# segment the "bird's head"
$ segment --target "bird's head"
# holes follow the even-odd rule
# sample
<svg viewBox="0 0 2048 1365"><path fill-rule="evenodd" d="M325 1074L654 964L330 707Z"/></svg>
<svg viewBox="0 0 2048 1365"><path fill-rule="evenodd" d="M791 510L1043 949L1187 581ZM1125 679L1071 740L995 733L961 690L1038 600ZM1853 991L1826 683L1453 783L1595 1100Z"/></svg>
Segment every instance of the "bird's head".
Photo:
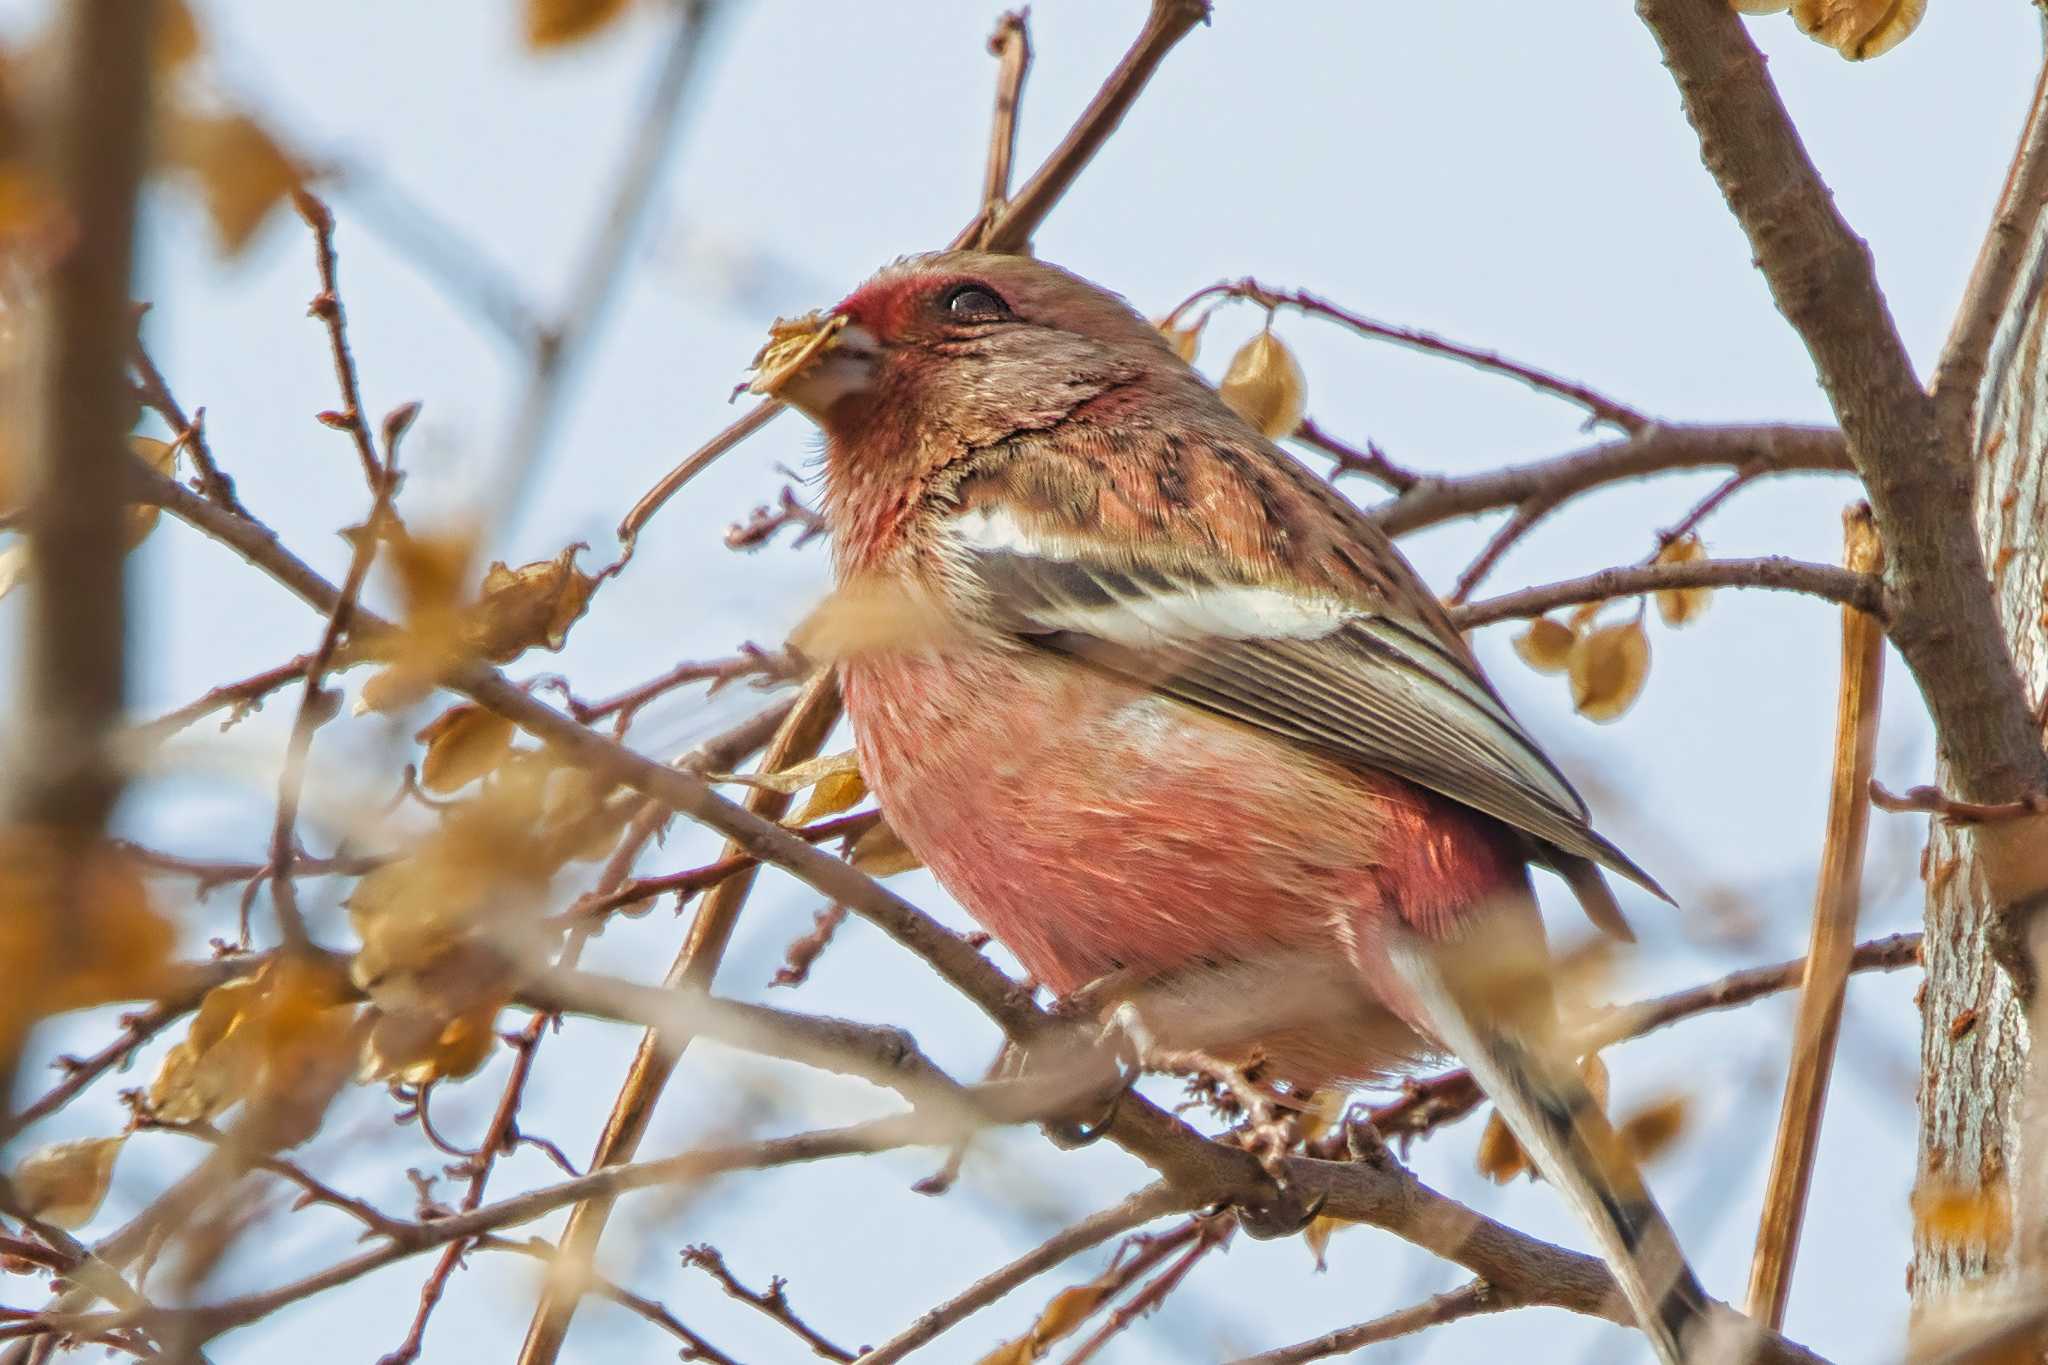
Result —
<svg viewBox="0 0 2048 1365"><path fill-rule="evenodd" d="M1158 331L1119 297L1055 266L1027 257L970 251L950 251L907 258L884 269L810 326L837 328L826 347L787 375L776 376L772 391L810 416L828 435L834 460L855 451L900 452L939 444L979 448L1020 432L1048 429L1113 393L1126 393L1125 407L1164 382L1171 386L1193 378ZM784 333L793 350L803 333Z"/></svg>

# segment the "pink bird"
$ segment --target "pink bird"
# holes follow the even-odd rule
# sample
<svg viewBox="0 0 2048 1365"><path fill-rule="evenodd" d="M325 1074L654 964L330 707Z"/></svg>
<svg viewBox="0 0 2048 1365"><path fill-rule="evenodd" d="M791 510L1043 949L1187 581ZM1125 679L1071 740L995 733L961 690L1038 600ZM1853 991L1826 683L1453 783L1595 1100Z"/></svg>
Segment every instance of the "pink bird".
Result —
<svg viewBox="0 0 2048 1365"><path fill-rule="evenodd" d="M827 434L826 506L841 585L884 589L915 607L920 637L857 651L839 663L862 768L894 829L968 911L1055 993L1112 977L1161 1043L1247 1059L1295 1093L1386 1076L1448 1050L1469 1067L1545 1175L1586 1217L1662 1361L1679 1362L1710 1306L1668 1227L1578 1077L1532 1041L1530 1000L1501 1002L1460 965L1480 943L1508 958L1544 951L1528 867L1559 872L1601 927L1628 936L1600 867L1664 893L1590 824L1586 805L1494 692L1438 602L1389 540L1351 504L1235 415L1156 330L1119 298L1060 269L1023 257L952 251L899 261L840 303L837 342L779 391ZM1548 1025L1549 990L1537 990L1533 1013Z"/></svg>

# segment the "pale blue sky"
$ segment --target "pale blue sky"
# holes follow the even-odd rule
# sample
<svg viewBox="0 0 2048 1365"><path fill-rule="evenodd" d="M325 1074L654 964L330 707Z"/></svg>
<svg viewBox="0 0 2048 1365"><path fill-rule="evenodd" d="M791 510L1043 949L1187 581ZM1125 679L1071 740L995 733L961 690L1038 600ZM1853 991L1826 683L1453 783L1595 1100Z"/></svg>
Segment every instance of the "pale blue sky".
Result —
<svg viewBox="0 0 2048 1365"><path fill-rule="evenodd" d="M1219 3L1037 238L1038 251L1160 312L1204 282L1247 273L1557 369L1672 420L1827 420L1805 353L1776 313L1707 175L1650 38L1624 5ZM1000 6L947 0L864 6L760 2L732 7L654 201L650 230L521 518L496 551L517 563L583 538L608 557L611 528L644 485L731 416L724 397L772 316L828 302L895 254L943 243L974 207L994 68L982 45ZM536 60L519 49L513 5L362 0L348 7L195 0L225 89L311 154L371 166L453 223L545 310L559 297L660 50L665 20L651 3L590 46ZM1478 648L1522 716L1591 791L1603 822L1687 907L1631 906L1646 944L1627 989L1665 988L1799 951L1822 824L1837 638L1835 613L1804 599L1725 593L1690 631L1656 629L1649 692L1620 724L1587 725L1490 630ZM809 1320L843 1344L877 1341L1068 1218L1114 1201L1145 1173L1114 1150L1062 1155L1024 1131L982 1143L959 1190L935 1201L907 1190L935 1158L903 1154L718 1184L683 1206L636 1195L607 1243L606 1267L747 1362L801 1358L791 1342L676 1266L677 1247L711 1240L750 1283L779 1272ZM1782 16L1753 24L1816 160L1872 248L1901 330L1924 368L1945 335L2027 97L2039 43L2022 0L1936 0L1921 32L1886 59L1854 67L1799 36ZM143 283L156 355L254 505L314 562L338 571L363 497L345 439L310 420L334 401L304 230L281 213L240 261L216 262L189 197L152 194ZM530 658L517 671L566 670L590 696L750 639L773 642L824 588L823 547L733 557L720 534L815 452L809 429L788 418L702 479L647 532L633 569L605 590L562 659ZM1829 1115L1789 1331L1838 1360L1886 1359L1902 1341L1913 1135L1914 977L1854 985L1850 1050ZM363 225L348 194L335 196L352 333L371 409L424 402L409 452L414 507L459 505L490 473L519 382L508 349ZM1697 1098L1692 1133L1651 1175L1715 1294L1743 1287L1790 1015L1782 1002L1700 1022L1611 1054L1620 1107L1678 1088ZM1584 445L1575 411L1498 380L1287 318L1322 425L1421 469L1468 472ZM1362 1318L1454 1283L1456 1272L1381 1232L1340 1233L1323 1276L1300 1243L1236 1243L1106 1356L1143 1365L1259 1350ZM146 710L307 649L318 625L303 608L183 528L165 524L135 560ZM787 1005L909 1026L940 1061L973 1073L994 1046L990 1028L914 960L855 922ZM275 751L289 708L278 706L131 802L129 823L166 847L254 857L272 798L260 760ZM668 1153L729 1125L736 1095L760 1097L759 1130L779 1133L882 1110L877 1096L696 1047L671 1090L645 1150ZM1545 581L1635 559L1713 480L1703 475L1613 490L1571 506L1505 560L1496 587ZM1139 0L1040 0L1019 163L1036 165L1137 28ZM369 1360L398 1344L428 1262L414 1260L220 1343L215 1360ZM1714 552L1835 559L1847 481L1802 478L1747 489L1707 527ZM527 1113L582 1161L631 1046L625 1032L579 1023L546 1047ZM532 1267L478 1255L436 1317L429 1360L508 1359L532 1302ZM1401 1349L1407 1361L1450 1362L1510 1348L1542 1360L1641 1358L1619 1331L1552 1311L1461 1323ZM380 1095L358 1095L305 1158L321 1171L406 1211L405 1164L427 1159ZM1421 1175L1519 1227L1578 1246L1582 1237L1544 1187L1488 1188L1470 1170L1471 1124L1415 1149ZM755 897L720 984L754 999L816 897L776 876ZM347 1250L341 1221L305 1213L237 1254L230 1278L266 1282ZM1910 927L1920 821L1877 818L1868 931ZM941 1339L929 1359L972 1360L1099 1262L1087 1257ZM1928 779L1932 752L1910 680L1894 669L1879 774L1894 787ZM663 756L739 715L752 697L691 695L647 714L635 740ZM669 1342L613 1308L588 1307L565 1360L669 1359ZM593 965L652 977L680 934L665 909L601 939ZM106 1227L193 1155L168 1137L130 1144ZM1427 576L1445 588L1491 526L1461 525L1407 546ZM497 1094L503 1061L440 1099L447 1128L478 1133ZM1214 374L1256 316L1231 310L1214 326L1201 361ZM106 1132L115 1108L80 1104L36 1136ZM505 1163L496 1194L552 1177L530 1151ZM387 752L368 730L320 742L330 761ZM1731 943L1709 907L1736 900L1755 934ZM653 866L683 867L713 846L687 832ZM904 893L958 919L926 876L910 875ZM194 937L220 931L233 898L215 897ZM17 33L42 6L8 0L0 16ZM346 922L315 897L328 937Z"/></svg>

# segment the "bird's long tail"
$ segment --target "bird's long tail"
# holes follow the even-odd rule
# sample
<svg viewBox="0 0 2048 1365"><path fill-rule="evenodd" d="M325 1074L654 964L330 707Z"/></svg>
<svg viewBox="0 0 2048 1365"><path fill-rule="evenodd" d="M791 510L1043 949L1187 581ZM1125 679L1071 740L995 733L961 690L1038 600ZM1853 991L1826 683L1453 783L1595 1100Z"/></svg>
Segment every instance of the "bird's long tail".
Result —
<svg viewBox="0 0 2048 1365"><path fill-rule="evenodd" d="M1595 1236L1614 1275L1663 1365L1700 1361L1712 1307L1666 1219L1645 1188L1636 1167L1585 1084L1549 1041L1554 1014L1546 981L1536 990L1504 984L1498 971L1470 969L1471 944L1449 945L1402 933L1390 946L1395 968L1426 1010L1440 1041L1466 1065L1548 1182L1562 1192ZM1524 999L1503 1001L1501 996L1519 991Z"/></svg>

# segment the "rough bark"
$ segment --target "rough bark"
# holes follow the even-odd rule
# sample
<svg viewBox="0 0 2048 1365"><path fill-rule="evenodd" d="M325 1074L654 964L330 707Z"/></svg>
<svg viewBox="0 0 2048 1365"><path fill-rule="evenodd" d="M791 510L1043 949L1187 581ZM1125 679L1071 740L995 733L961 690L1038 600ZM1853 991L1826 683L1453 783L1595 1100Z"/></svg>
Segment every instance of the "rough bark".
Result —
<svg viewBox="0 0 2048 1365"><path fill-rule="evenodd" d="M2012 978L1994 959L1999 924L1978 838L1936 819L1926 855L1927 883L1919 1178L1926 1186L1982 1190L1998 1215L1985 1220L1992 1238L1954 1241L1916 1234L1911 1278L1916 1315L1965 1289L1993 1291L2012 1287L2017 1265L2009 1236L1998 1235L2020 1208L2041 1208L2038 1198L2013 1199L2035 1154L2023 1149L2030 1028ZM1975 521L2009 648L2031 699L2048 695L2048 462L2048 230L2038 230L1990 355L1977 423ZM1939 780L1949 789L1953 776L1945 760Z"/></svg>

